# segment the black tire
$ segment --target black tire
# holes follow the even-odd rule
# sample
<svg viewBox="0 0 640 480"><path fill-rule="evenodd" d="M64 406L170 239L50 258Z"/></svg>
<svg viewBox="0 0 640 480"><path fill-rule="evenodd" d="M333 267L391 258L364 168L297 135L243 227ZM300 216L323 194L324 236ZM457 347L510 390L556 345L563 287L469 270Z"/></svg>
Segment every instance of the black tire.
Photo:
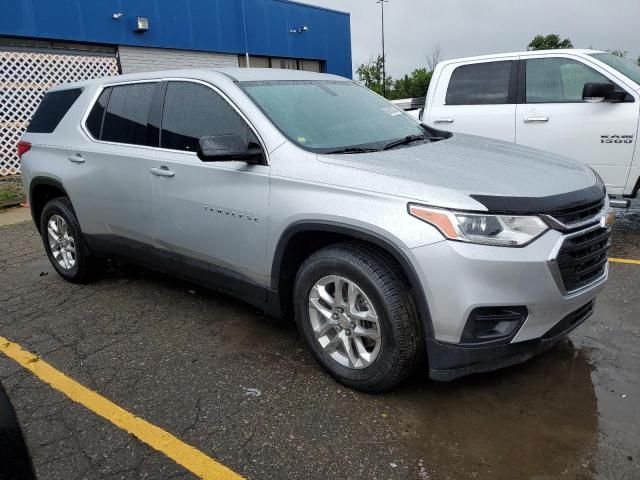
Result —
<svg viewBox="0 0 640 480"><path fill-rule="evenodd" d="M348 387L371 393L381 392L392 388L412 373L421 357L422 342L420 325L408 286L397 267L374 248L356 244L337 244L322 249L311 255L299 269L295 283L293 297L296 322L300 333L314 358L330 375ZM360 369L350 368L339 363L326 353L319 343L314 334L309 313L309 295L316 282L328 275L338 275L352 280L370 300L378 316L382 341L378 357L369 365Z"/></svg>
<svg viewBox="0 0 640 480"><path fill-rule="evenodd" d="M0 383L0 433L0 464L3 468L0 472L0 479L8 479L35 480L36 478L29 452L18 420L12 405L6 393Z"/></svg>
<svg viewBox="0 0 640 480"><path fill-rule="evenodd" d="M67 197L60 197L46 202L40 218L40 231L46 253L52 265L59 275L66 280L75 283L87 283L95 279L102 270L103 262L98 258L92 256L86 244L79 224L71 203ZM67 269L63 268L54 257L48 237L48 225L50 218L55 215L59 215L64 219L75 244L75 263L72 268Z"/></svg>

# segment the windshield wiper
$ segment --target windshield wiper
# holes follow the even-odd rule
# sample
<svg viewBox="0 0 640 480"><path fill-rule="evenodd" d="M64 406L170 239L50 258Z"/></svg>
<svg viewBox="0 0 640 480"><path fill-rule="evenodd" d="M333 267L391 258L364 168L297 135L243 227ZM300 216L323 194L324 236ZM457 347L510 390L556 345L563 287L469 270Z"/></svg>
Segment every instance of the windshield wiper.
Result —
<svg viewBox="0 0 640 480"><path fill-rule="evenodd" d="M377 148L359 147L346 147L344 148L338 149L326 152L323 153L328 154L351 154L362 153L377 152L381 150Z"/></svg>
<svg viewBox="0 0 640 480"><path fill-rule="evenodd" d="M414 135L410 135L398 140L390 142L383 147L383 150L388 150L403 145L407 145L414 142L424 140L428 140L429 138L423 134L418 134Z"/></svg>

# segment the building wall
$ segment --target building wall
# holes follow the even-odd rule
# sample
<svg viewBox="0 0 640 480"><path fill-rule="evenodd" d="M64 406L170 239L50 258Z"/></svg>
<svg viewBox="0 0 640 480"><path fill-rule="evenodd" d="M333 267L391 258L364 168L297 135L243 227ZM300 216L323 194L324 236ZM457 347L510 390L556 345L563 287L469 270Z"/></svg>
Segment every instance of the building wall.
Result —
<svg viewBox="0 0 640 480"><path fill-rule="evenodd" d="M180 50L125 46L119 46L119 53L120 64L123 74L167 69L194 68L238 67L238 55L207 52L188 51Z"/></svg>
<svg viewBox="0 0 640 480"><path fill-rule="evenodd" d="M352 76L350 34L350 18L348 14L291 2L287 0L47 0L1 0L0 5L0 35L118 45L180 49L238 55L248 50L251 55L325 60L326 71L348 77ZM148 17L149 31L142 33L134 33L136 16ZM304 33L290 33L304 26L309 28ZM114 13L123 13L119 21L113 18Z"/></svg>

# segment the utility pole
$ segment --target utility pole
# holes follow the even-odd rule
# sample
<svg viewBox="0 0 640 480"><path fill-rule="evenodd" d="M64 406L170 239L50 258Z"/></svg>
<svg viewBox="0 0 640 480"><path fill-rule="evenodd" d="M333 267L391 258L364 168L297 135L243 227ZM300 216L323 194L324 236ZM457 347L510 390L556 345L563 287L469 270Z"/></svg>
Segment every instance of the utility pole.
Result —
<svg viewBox="0 0 640 480"><path fill-rule="evenodd" d="M386 0L376 0L381 6L381 19L382 41L382 46L383 68L383 76L382 81L383 97L387 98L386 97L386 64L385 45L384 22L384 4L389 2Z"/></svg>

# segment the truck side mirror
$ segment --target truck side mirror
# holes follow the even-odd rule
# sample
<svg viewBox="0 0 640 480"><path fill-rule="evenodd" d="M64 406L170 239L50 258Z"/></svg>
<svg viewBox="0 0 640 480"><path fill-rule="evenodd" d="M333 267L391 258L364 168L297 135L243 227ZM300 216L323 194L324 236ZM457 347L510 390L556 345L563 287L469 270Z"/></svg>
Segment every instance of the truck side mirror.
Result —
<svg viewBox="0 0 640 480"><path fill-rule="evenodd" d="M582 96L584 101L589 103L612 102L618 102L623 101L626 94L625 92L617 91L615 85L611 83L586 83L583 88L583 94Z"/></svg>
<svg viewBox="0 0 640 480"><path fill-rule="evenodd" d="M221 161L244 161L248 163L255 164L262 163L263 155L262 147L252 142L247 143L238 134L220 134L222 135L207 136L200 138L197 153L198 157L204 162Z"/></svg>

